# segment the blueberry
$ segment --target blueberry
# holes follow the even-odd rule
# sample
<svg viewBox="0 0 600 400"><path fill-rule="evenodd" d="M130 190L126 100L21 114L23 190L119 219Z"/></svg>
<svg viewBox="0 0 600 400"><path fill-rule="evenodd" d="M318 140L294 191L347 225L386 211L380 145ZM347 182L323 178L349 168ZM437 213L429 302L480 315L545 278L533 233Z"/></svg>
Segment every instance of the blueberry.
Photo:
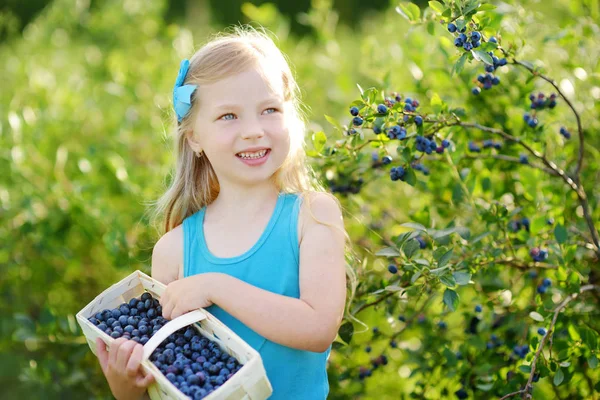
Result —
<svg viewBox="0 0 600 400"><path fill-rule="evenodd" d="M448 31L452 33L456 32L457 28L457 26L453 23L449 23L447 27Z"/></svg>
<svg viewBox="0 0 600 400"><path fill-rule="evenodd" d="M475 31L472 32L471 33L471 40L474 41L478 41L482 38L479 32Z"/></svg>
<svg viewBox="0 0 600 400"><path fill-rule="evenodd" d="M113 331L110 335L111 337L115 339L121 337L121 333L117 332L118 331Z"/></svg>
<svg viewBox="0 0 600 400"><path fill-rule="evenodd" d="M547 287L542 285L541 285L537 287L537 292L541 294L543 294L547 291Z"/></svg>
<svg viewBox="0 0 600 400"><path fill-rule="evenodd" d="M416 116L414 119L414 121L417 126L421 126L423 122L423 118L420 116Z"/></svg>
<svg viewBox="0 0 600 400"><path fill-rule="evenodd" d="M493 43L497 43L497 39L493 36L489 38L488 41Z"/></svg>
<svg viewBox="0 0 600 400"><path fill-rule="evenodd" d="M468 398L468 394L464 388L461 388L455 392L456 397L461 400L466 399Z"/></svg>
<svg viewBox="0 0 600 400"><path fill-rule="evenodd" d="M442 146L445 148L448 148L450 146L450 142L448 140L444 139L442 142Z"/></svg>
<svg viewBox="0 0 600 400"><path fill-rule="evenodd" d="M528 121L528 125L531 127L536 127L538 123L538 122L537 118L532 118Z"/></svg>
<svg viewBox="0 0 600 400"><path fill-rule="evenodd" d="M519 158L519 162L522 164L528 164L528 159L526 155L522 154L521 154Z"/></svg>
<svg viewBox="0 0 600 400"><path fill-rule="evenodd" d="M541 327L542 328L539 328L537 332L539 332L537 333L543 336L546 334L546 329Z"/></svg>
<svg viewBox="0 0 600 400"><path fill-rule="evenodd" d="M397 267L393 264L388 266L388 271L393 274L396 274L398 271Z"/></svg>
<svg viewBox="0 0 600 400"><path fill-rule="evenodd" d="M454 45L457 47L462 47L464 43L460 38L456 38L454 42Z"/></svg>
<svg viewBox="0 0 600 400"><path fill-rule="evenodd" d="M145 302L147 300L148 300L152 299L152 295L148 292L144 292L141 296L141 300Z"/></svg>
<svg viewBox="0 0 600 400"><path fill-rule="evenodd" d="M98 325L98 328L103 331L104 331L108 328L107 327L106 323L102 322Z"/></svg>
<svg viewBox="0 0 600 400"><path fill-rule="evenodd" d="M371 346L366 346L365 351L368 353L370 353L372 349Z"/></svg>
<svg viewBox="0 0 600 400"><path fill-rule="evenodd" d="M468 42L465 42L463 45L463 47L465 51L469 51L473 49L473 47L472 43Z"/></svg>
<svg viewBox="0 0 600 400"><path fill-rule="evenodd" d="M482 312L482 306L480 305L476 305L475 310L475 312Z"/></svg>
<svg viewBox="0 0 600 400"><path fill-rule="evenodd" d="M498 85L500 82L500 81L499 77L495 76L492 81L493 86L494 85Z"/></svg>
<svg viewBox="0 0 600 400"><path fill-rule="evenodd" d="M547 287L551 286L551 280L548 278L544 278L544 279L542 283L543 286Z"/></svg>
<svg viewBox="0 0 600 400"><path fill-rule="evenodd" d="M363 119L357 116L352 120L352 121L355 126L359 126L362 125L363 121Z"/></svg>
<svg viewBox="0 0 600 400"><path fill-rule="evenodd" d="M472 89L472 93L475 95L479 95L481 93L481 89L479 87L475 87Z"/></svg>
<svg viewBox="0 0 600 400"><path fill-rule="evenodd" d="M386 114L388 110L387 111L387 107L383 104L379 104L377 108L377 112L380 114Z"/></svg>
<svg viewBox="0 0 600 400"><path fill-rule="evenodd" d="M392 160L391 156L387 155L382 158L382 163L385 165L389 164L393 161Z"/></svg>
<svg viewBox="0 0 600 400"><path fill-rule="evenodd" d="M401 316L398 317L398 320L404 322L406 321L406 318L405 317L401 315Z"/></svg>
<svg viewBox="0 0 600 400"><path fill-rule="evenodd" d="M350 112L352 116L357 116L359 113L359 109L355 106L350 109Z"/></svg>

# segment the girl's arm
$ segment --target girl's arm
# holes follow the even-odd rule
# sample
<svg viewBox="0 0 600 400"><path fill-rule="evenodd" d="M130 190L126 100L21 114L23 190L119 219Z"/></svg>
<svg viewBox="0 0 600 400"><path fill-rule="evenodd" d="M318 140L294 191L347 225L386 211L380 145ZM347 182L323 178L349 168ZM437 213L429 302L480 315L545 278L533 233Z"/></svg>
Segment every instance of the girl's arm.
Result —
<svg viewBox="0 0 600 400"><path fill-rule="evenodd" d="M210 300L261 335L270 340L289 347L316 352L324 352L334 340L343 316L346 294L344 247L344 235L338 229L319 224L309 215L306 219L304 232L300 247L300 299L277 294L257 287L226 274L216 274ZM336 202L326 195L320 194L311 201L312 212L317 219L338 227L344 229L342 214Z"/></svg>

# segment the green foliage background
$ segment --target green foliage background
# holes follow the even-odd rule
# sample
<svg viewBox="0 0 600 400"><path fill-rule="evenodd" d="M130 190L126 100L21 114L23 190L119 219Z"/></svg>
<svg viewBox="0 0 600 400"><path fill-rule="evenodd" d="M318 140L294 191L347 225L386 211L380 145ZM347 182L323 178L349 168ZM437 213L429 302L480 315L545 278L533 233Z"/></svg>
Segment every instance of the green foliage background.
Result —
<svg viewBox="0 0 600 400"><path fill-rule="evenodd" d="M311 116L311 133L306 137L313 164L324 179L341 185L362 178L364 182L359 194L337 194L345 207L346 227L364 263L355 266L360 280L353 315L364 323L350 322L342 338L351 344L335 346L329 368L332 399L448 398L465 384L474 399L517 390L525 383L532 354L538 344L537 326L547 326L558 303L585 284L597 283L598 259L590 249L590 233L576 196L561 180L509 159L466 153L466 143L492 137L486 132L450 126L439 133L453 142L453 153L423 158L432 174L417 174L412 184L390 181L388 168L372 166L371 151L401 159L394 144L383 140L367 144L368 129L350 138L346 135L351 101L378 104L392 90L418 99L429 114L453 111L464 120L502 129L522 138L567 172L572 174L579 150L574 118L562 100L556 109L541 116L542 129L527 130L522 119L531 91L552 92L551 86L517 66L500 70L501 84L477 97L469 92L484 64L467 61L461 74L451 74L460 53L453 45L451 36L428 7L409 21L395 10L396 2L382 13L361 15L350 26L339 23L331 1L314 0L309 11L297 17L313 34L298 36L291 33L291 23L273 4L242 4L241 11L247 20L261 23L277 35L279 45L292 61ZM150 255L158 234L148 224L147 205L164 190L173 160L169 135L174 120L169 98L179 63L221 26L206 18L202 6L192 7L184 21L173 23L164 21L165 0L137 0L96 2L55 0L19 35L0 46L2 89L0 93L0 254L0 379L4 398L111 398L107 383L76 322L73 315L107 287L137 269L150 273ZM598 2L557 0L548 8L547 3L507 1L483 13L488 35L499 35L505 48L514 47L518 59L543 67L543 73L555 79L580 113L585 137L585 159L581 180L587 194L593 222L599 222L600 161ZM547 354L540 382L534 385L534 398L598 398L598 294L587 293L567 307L557 322L552 356ZM383 352L390 361L364 380L358 379L359 367L369 367L372 359ZM475 303L484 306L478 334L465 334ZM535 245L550 249L548 263L534 265L527 252ZM507 362L513 344L532 344L528 359ZM509 232L506 225L517 215L531 219L531 231ZM508 353L485 350L492 330L505 341ZM415 229L428 239L428 249L411 248L409 233ZM536 282L547 275L553 282L551 293L541 296L535 292ZM508 143L501 152L514 159L524 150ZM438 275L425 266L443 268L446 263L455 274ZM574 136L567 142L557 132L564 124ZM357 85L379 89L362 99ZM391 261L403 271L395 277L386 270ZM448 301L448 289L457 294L458 302ZM389 340L393 335L399 348L390 349ZM539 279L527 277L532 268L538 271ZM531 319L530 312L540 313L542 321ZM449 328L440 331L437 322L445 321Z"/></svg>

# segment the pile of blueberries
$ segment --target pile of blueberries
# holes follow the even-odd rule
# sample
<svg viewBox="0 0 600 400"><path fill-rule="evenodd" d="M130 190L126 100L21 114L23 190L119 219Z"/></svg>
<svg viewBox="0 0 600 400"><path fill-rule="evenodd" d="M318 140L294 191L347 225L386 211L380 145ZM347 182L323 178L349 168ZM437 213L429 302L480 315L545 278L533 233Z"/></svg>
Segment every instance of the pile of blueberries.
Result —
<svg viewBox="0 0 600 400"><path fill-rule="evenodd" d="M195 400L201 399L220 387L238 371L242 366L236 359L220 349L218 344L204 337L194 328L187 326L173 333L157 347L150 357L151 362L164 374L167 379L185 395ZM146 291L138 298L132 298L128 303L124 303L112 310L106 309L87 319L94 325L113 338L123 337L137 342L143 345L163 326L169 321L162 317L162 308L158 300Z"/></svg>

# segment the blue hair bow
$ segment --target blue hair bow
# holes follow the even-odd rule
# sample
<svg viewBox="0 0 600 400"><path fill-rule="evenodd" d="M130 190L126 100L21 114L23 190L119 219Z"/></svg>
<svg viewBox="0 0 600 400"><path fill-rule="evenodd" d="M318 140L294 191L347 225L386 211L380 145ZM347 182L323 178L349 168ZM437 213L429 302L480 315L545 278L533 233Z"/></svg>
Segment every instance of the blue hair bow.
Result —
<svg viewBox="0 0 600 400"><path fill-rule="evenodd" d="M191 107L191 96L196 89L198 85L183 85L186 76L189 68L189 60L185 59L181 61L179 72L173 90L173 104L179 123L187 114Z"/></svg>

